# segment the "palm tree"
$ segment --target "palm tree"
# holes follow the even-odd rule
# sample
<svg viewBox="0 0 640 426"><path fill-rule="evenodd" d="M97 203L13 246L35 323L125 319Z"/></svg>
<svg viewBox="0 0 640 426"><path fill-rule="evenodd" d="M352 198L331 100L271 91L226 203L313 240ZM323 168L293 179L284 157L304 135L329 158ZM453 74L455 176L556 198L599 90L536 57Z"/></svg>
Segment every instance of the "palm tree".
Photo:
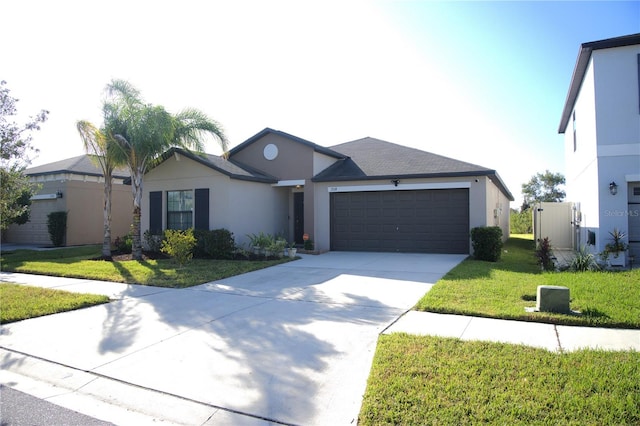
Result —
<svg viewBox="0 0 640 426"><path fill-rule="evenodd" d="M148 168L164 151L173 146L203 151L203 140L206 135L212 135L226 153L227 147L227 140L220 125L198 110L189 108L175 115L170 114L163 107L144 103L138 90L126 81L113 79L106 87L108 98L103 107L106 133L115 141L118 148L118 159L129 166L133 195L133 226L132 251L133 259L142 260L142 253L140 225L143 184L143 178Z"/></svg>
<svg viewBox="0 0 640 426"><path fill-rule="evenodd" d="M88 121L81 120L76 123L77 129L83 142L85 151L90 155L92 160L99 165L102 170L104 178L104 204L103 208L104 222L104 234L102 250L102 259L111 259L111 205L112 183L113 170L117 165L113 150L114 146L112 141L103 132Z"/></svg>

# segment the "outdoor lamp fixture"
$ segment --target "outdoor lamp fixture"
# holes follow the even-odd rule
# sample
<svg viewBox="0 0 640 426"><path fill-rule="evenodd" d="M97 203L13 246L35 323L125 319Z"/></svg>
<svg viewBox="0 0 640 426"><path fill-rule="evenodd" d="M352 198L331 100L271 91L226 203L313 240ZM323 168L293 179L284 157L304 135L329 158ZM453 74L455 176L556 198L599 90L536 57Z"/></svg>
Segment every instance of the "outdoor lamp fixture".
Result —
<svg viewBox="0 0 640 426"><path fill-rule="evenodd" d="M614 182L616 181L612 181L609 185L609 190L611 194L612 195L616 195L618 191L618 185Z"/></svg>
<svg viewBox="0 0 640 426"><path fill-rule="evenodd" d="M390 181L394 184L395 187L397 187L400 181L401 180L395 179Z"/></svg>

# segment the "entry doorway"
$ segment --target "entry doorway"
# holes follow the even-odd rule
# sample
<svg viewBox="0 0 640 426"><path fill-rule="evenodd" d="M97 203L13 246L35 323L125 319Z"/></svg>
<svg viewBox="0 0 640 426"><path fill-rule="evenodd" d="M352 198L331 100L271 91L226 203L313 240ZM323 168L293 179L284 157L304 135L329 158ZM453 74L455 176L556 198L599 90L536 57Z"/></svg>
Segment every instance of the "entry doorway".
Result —
<svg viewBox="0 0 640 426"><path fill-rule="evenodd" d="M303 244L304 226L304 192L293 192L293 209L294 231L294 240L296 244Z"/></svg>

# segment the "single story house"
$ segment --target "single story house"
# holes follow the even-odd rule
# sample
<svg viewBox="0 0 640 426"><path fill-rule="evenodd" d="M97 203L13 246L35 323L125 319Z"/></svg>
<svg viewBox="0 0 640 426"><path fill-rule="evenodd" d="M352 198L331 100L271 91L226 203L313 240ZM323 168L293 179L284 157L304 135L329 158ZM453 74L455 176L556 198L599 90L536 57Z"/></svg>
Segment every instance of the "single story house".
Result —
<svg viewBox="0 0 640 426"><path fill-rule="evenodd" d="M501 226L506 240L509 233L509 204L513 197L495 170L368 137L327 148L284 132L266 128L229 151L228 156L200 155L175 148L164 153L160 162L144 176L141 229L158 233L165 229L185 229L191 227L203 229L225 228L231 231L240 245L248 245L248 235L262 232L284 236L289 241L302 243L304 233L309 236L318 250L448 253L471 253L470 229L479 226Z"/></svg>
<svg viewBox="0 0 640 426"><path fill-rule="evenodd" d="M610 233L617 229L625 234L624 242L629 244L629 253L637 258L640 254L640 33L585 43L580 46L576 63L561 117L558 132L564 136L567 200L573 203L573 217L565 225L573 235L575 249L585 244L595 253L603 252L606 244L612 242Z"/></svg>
<svg viewBox="0 0 640 426"><path fill-rule="evenodd" d="M67 246L91 244L102 244L104 237L104 178L101 168L94 162L89 154L71 158L26 169L25 173L32 182L42 186L32 198L30 220L24 225L10 225L1 238L3 242L41 245L46 246L51 244L47 226L47 215L55 211L68 211L65 244ZM112 239L126 235L130 230L132 220L133 198L131 186L122 184L129 176L128 170L120 168L113 172L112 199L112 221L111 225Z"/></svg>

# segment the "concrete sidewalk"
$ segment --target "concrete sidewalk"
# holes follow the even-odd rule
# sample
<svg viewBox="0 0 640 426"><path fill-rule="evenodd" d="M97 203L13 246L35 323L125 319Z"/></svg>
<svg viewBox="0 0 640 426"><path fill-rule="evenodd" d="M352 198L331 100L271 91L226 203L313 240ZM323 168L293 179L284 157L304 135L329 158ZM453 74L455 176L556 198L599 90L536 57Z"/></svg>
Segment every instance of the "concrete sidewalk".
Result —
<svg viewBox="0 0 640 426"><path fill-rule="evenodd" d="M542 348L551 351L567 352L581 349L624 350L631 350L640 351L640 330L634 329L616 329L558 325L457 315L431 313L427 312L409 311L382 333L387 334L398 332L403 332L411 334L458 338L464 340L480 340L524 345Z"/></svg>

